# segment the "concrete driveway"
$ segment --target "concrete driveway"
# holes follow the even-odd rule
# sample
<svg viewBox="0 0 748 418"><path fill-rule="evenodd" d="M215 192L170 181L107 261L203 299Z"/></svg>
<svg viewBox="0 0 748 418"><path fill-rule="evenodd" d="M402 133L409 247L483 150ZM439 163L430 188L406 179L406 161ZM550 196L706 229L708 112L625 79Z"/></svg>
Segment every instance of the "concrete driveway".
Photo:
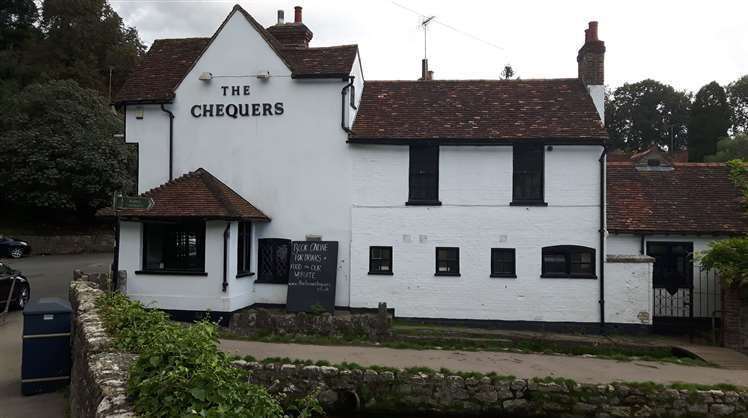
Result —
<svg viewBox="0 0 748 418"><path fill-rule="evenodd" d="M20 392L20 377L23 317L21 312L10 312L5 324L0 326L0 418L61 418L65 416L66 400L63 392L36 395L27 397L22 396ZM68 286L74 269L80 269L84 271L99 272L108 271L112 258L112 254L86 254L82 255L48 256L34 256L18 260L2 259L1 261L24 273L29 279L32 288L31 299L43 297L60 297L67 299Z"/></svg>

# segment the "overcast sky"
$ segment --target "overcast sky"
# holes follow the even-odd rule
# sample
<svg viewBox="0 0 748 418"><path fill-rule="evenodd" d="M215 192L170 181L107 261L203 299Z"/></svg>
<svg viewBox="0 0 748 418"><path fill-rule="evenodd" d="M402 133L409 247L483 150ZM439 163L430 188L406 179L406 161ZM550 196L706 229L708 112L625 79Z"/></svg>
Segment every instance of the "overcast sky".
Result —
<svg viewBox="0 0 748 418"><path fill-rule="evenodd" d="M286 21L293 20L293 5L303 5L303 21L314 33L312 46L358 43L362 57L365 79L416 79L420 74L420 61L423 56L423 32L419 26L419 13L437 17L428 27L428 59L437 79L497 78L504 65L509 62L521 78L576 77L576 54L582 43L587 22L598 19L600 38L606 42L606 84L611 87L650 78L672 84L675 88L695 91L713 79L723 85L748 73L748 1L713 0L708 2L685 0L568 1L550 0L481 1L469 0L308 0L286 1L240 0L240 4L262 24L267 26L275 23L277 9L285 9ZM136 27L147 46L156 38L211 36L236 1L196 0L109 0L128 25Z"/></svg>

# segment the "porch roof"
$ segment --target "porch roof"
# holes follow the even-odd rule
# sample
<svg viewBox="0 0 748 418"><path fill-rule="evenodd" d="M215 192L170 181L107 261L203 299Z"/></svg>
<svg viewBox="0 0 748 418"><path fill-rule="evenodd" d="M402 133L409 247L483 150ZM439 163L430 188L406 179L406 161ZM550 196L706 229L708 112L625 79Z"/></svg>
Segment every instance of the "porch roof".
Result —
<svg viewBox="0 0 748 418"><path fill-rule="evenodd" d="M116 212L111 208L100 211L101 216L110 216L117 215L122 218L141 219L172 219L195 218L207 220L241 220L261 222L269 222L270 218L233 190L204 169L200 168L146 192L140 196L153 198L154 205L149 209L123 209Z"/></svg>

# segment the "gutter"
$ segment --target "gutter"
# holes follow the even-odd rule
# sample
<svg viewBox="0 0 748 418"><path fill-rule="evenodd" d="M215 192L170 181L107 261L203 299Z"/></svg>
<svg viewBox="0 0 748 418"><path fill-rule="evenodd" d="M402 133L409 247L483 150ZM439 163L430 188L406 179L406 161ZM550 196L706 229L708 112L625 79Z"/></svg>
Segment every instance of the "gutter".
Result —
<svg viewBox="0 0 748 418"><path fill-rule="evenodd" d="M228 244L229 236L230 222L227 222L226 228L223 235L224 240L223 257L223 272L222 291L226 293L228 285L227 278L227 272L228 250Z"/></svg>
<svg viewBox="0 0 748 418"><path fill-rule="evenodd" d="M607 146L603 144L603 150L599 158L600 170L600 217L599 240L599 263L600 267L599 278L599 297L600 319L600 333L605 334L605 263L606 259L605 254L605 223L606 183L605 179L606 171L606 164Z"/></svg>
<svg viewBox="0 0 748 418"><path fill-rule="evenodd" d="M174 114L169 110L165 108L163 103L161 103L160 107L162 111L168 114L169 118L169 181L173 180L173 126Z"/></svg>
<svg viewBox="0 0 748 418"><path fill-rule="evenodd" d="M345 125L345 121L346 95L348 90L352 87L354 82L355 76L350 75L346 78L348 78L348 83L342 88L341 93L341 128L347 133L351 134L351 129ZM343 81L347 80L344 76Z"/></svg>

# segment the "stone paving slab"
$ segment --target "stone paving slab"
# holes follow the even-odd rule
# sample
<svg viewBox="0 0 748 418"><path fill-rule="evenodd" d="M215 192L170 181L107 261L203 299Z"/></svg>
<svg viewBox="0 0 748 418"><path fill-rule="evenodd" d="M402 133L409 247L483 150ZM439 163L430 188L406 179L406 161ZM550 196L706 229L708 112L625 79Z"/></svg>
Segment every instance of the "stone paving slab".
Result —
<svg viewBox="0 0 748 418"><path fill-rule="evenodd" d="M394 349L378 347L330 346L269 343L234 340L220 340L221 349L228 353L244 356L251 355L259 360L270 357L285 357L296 359L317 361L324 360L331 363L354 362L364 366L376 365L400 368L417 367L426 367L434 369L446 368L455 371L468 371L511 375L521 378L545 377L549 376L569 378L581 383L602 384L620 381L631 382L653 382L662 384L691 383L713 385L722 383L748 387L748 374L744 371L644 361L627 362L612 360L580 357L496 352L473 352L465 351Z"/></svg>

